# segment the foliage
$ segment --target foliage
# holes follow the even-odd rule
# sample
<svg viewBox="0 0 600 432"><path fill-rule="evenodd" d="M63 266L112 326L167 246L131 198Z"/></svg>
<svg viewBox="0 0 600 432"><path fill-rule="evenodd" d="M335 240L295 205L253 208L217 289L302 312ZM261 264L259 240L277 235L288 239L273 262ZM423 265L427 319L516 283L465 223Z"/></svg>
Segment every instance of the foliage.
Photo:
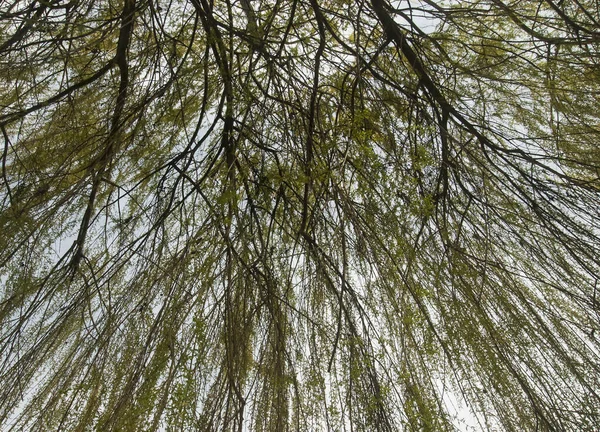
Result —
<svg viewBox="0 0 600 432"><path fill-rule="evenodd" d="M386 2L382 0L225 0L9 0L0 6L0 127L3 142L0 199L0 424L3 430L307 430L458 430L462 420L484 430L592 431L600 428L600 178L600 12L594 0L517 2L499 0Z"/></svg>

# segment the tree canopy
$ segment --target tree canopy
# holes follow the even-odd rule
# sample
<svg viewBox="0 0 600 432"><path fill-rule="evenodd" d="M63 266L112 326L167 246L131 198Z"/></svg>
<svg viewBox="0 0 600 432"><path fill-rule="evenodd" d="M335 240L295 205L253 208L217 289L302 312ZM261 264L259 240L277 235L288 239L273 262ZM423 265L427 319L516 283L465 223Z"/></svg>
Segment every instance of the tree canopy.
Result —
<svg viewBox="0 0 600 432"><path fill-rule="evenodd" d="M412 0L6 0L0 7L0 128L2 135L0 206L0 424L1 430L398 431L504 430L509 431L596 431L600 423L600 4L591 0Z"/></svg>

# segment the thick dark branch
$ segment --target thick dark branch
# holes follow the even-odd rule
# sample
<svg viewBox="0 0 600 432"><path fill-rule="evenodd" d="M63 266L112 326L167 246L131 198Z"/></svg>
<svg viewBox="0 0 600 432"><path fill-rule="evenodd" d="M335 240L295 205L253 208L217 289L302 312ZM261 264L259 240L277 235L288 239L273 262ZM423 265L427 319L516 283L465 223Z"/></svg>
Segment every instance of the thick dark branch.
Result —
<svg viewBox="0 0 600 432"><path fill-rule="evenodd" d="M309 198L312 187L312 177L311 168L313 160L315 125L317 106L317 101L321 60L325 47L325 29L324 18L318 4L317 0L311 0L311 4L315 13L319 34L319 45L315 57L313 83L308 114L308 127L305 154L305 178L301 222L298 233L302 235L307 233L308 216L309 208Z"/></svg>
<svg viewBox="0 0 600 432"><path fill-rule="evenodd" d="M88 78L82 80L76 83L55 95L45 100L26 109L0 116L0 126L4 126L22 118L29 114L58 102L77 90L86 86L94 82L103 76L116 64L114 59L113 59Z"/></svg>
<svg viewBox="0 0 600 432"><path fill-rule="evenodd" d="M84 254L84 247L92 215L94 211L95 202L99 188L107 168L115 154L118 143L117 135L123 110L125 105L127 94L127 90L129 83L129 67L127 57L127 53L133 31L135 8L135 0L126 0L122 15L122 21L117 48L116 56L114 61L118 67L120 72L120 78L119 89L113 114L111 124L111 128L106 147L99 160L97 170L92 177L92 186L85 211L80 226L76 242L75 254L71 263L74 269L77 269L80 261Z"/></svg>
<svg viewBox="0 0 600 432"><path fill-rule="evenodd" d="M47 2L40 2L42 3L37 9L33 16L29 19L22 23L18 30L6 41L0 46L0 52L4 51L8 48L22 40L40 18L47 8ZM33 2L31 7L33 8L36 2Z"/></svg>

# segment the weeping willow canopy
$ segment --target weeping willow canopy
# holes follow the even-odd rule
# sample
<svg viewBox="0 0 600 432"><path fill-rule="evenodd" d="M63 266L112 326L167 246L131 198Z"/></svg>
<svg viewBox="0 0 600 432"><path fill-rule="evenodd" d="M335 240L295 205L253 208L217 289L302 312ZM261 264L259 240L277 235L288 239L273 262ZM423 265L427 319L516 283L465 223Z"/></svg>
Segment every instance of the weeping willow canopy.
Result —
<svg viewBox="0 0 600 432"><path fill-rule="evenodd" d="M4 431L319 431L452 431L457 430L598 431L600 420L600 4L591 0L467 0L5 0L0 7L0 428Z"/></svg>

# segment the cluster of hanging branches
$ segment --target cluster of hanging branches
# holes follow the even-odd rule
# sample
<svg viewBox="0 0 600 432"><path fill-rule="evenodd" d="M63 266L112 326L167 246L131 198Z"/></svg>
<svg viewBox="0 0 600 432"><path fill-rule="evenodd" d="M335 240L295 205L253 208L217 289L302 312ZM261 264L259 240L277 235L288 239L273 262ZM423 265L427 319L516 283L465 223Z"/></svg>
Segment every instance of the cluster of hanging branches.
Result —
<svg viewBox="0 0 600 432"><path fill-rule="evenodd" d="M7 0L0 5L0 124L2 148L0 190L0 426L1 430L398 431L506 430L511 431L595 431L600 425L600 5L593 0L477 1L294 0Z"/></svg>

